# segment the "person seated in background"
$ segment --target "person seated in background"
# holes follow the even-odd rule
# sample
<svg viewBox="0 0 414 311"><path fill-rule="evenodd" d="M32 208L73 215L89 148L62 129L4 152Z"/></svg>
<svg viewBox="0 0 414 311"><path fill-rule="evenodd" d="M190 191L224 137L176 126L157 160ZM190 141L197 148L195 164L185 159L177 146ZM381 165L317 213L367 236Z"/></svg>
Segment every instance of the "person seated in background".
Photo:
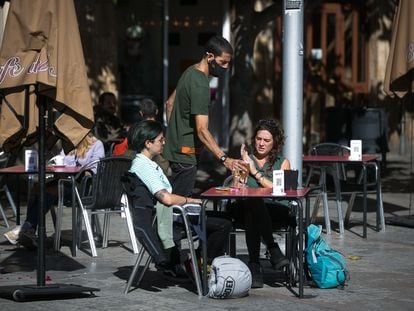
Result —
<svg viewBox="0 0 414 311"><path fill-rule="evenodd" d="M151 120L156 121L158 114L158 107L152 99L148 98L144 98L139 102L138 106L139 110L138 115L139 113L139 119L135 122L139 122L143 120ZM134 158L136 153L128 147L128 141L127 136L121 143L117 144L113 147L112 154L114 156L124 156ZM163 158L161 154L155 155L153 160L163 169L164 172L168 177L169 173L169 162ZM127 126L127 130L129 130L130 126Z"/></svg>
<svg viewBox="0 0 414 311"><path fill-rule="evenodd" d="M156 121L158 116L158 111L159 113L158 107L152 99L148 98L144 98L138 103L139 113L141 120L151 120Z"/></svg>
<svg viewBox="0 0 414 311"><path fill-rule="evenodd" d="M158 107L152 99L148 98L145 98L138 102L138 118L134 122L138 122L144 120L156 120L158 113ZM112 156L121 156L125 155L128 149L128 140L126 136L122 141L114 146L112 150ZM124 127L127 132L132 124L128 124Z"/></svg>
<svg viewBox="0 0 414 311"><path fill-rule="evenodd" d="M30 249L36 248L36 232L38 221L39 205L38 186L36 185L32 191L28 201L26 219L22 226L18 226L4 235L10 243L14 244L18 243ZM82 167L105 156L103 143L90 132L78 145L76 148L67 154L66 155L62 149L60 155L64 156L63 164L67 166L78 166ZM58 179L52 179L47 181L46 187L45 206L45 213L50 209L52 205L57 204L58 197L57 192L57 183ZM96 166L92 166L90 170L85 174L96 174Z"/></svg>
<svg viewBox="0 0 414 311"><path fill-rule="evenodd" d="M281 220L275 219L282 216L278 214L282 208L287 211L287 201L276 201L265 199L257 198L238 200L234 203L237 205L236 209L241 209L243 214L242 218L245 228L245 236L249 257L249 267L252 273L252 288L258 288L263 287L263 271L260 261L260 252L261 240L266 245L270 258L270 262L274 269L279 270L289 264L289 262L282 252L278 244L273 237L273 222ZM247 187L260 187L269 188L273 187L273 170L286 170L290 169L290 162L280 155L284 142L284 132L281 124L276 120L271 119L267 120L260 120L254 131L253 140L250 147L251 153L248 152L248 147L243 144L241 147L241 154L242 158L248 165L249 174L247 178ZM233 209L233 213L238 211ZM287 213L285 215L281 217L287 217ZM278 204L283 206L276 207Z"/></svg>
<svg viewBox="0 0 414 311"><path fill-rule="evenodd" d="M106 152L110 151L110 147L114 141L120 141L125 135L125 131L120 119L118 115L117 116L118 106L117 99L114 93L110 92L105 92L100 95L98 102L94 107L95 127L95 136L103 142Z"/></svg>
<svg viewBox="0 0 414 311"><path fill-rule="evenodd" d="M179 250L173 238L173 214L170 205L183 205L189 203L201 204L201 200L196 198L186 197L172 193L172 188L168 179L160 167L153 159L162 152L165 142L162 125L155 121L148 120L144 120L133 125L128 134L128 140L131 148L137 152L136 156L133 160L131 165L130 172L137 175L157 200L156 209L158 234L164 248L167 262L169 263L169 267L174 267L173 274L178 274L181 269ZM215 257L223 255L227 252L229 235L231 228L231 222L226 219L208 217L206 221L207 241L207 255L208 263L212 261ZM132 207L132 214L135 218L135 209Z"/></svg>

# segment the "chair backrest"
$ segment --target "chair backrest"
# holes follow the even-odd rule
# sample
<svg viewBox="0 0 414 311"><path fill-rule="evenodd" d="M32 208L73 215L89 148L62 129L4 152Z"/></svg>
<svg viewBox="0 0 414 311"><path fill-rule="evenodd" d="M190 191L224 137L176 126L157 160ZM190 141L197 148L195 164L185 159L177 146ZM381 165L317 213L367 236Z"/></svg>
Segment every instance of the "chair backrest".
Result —
<svg viewBox="0 0 414 311"><path fill-rule="evenodd" d="M321 143L312 147L310 151L310 155L327 155L348 156L350 153L350 147L334 143ZM332 167L335 171L339 180L346 180L346 173L345 164L339 163L330 163L325 166Z"/></svg>
<svg viewBox="0 0 414 311"><path fill-rule="evenodd" d="M4 168L6 165L8 161L8 157L6 153L3 151L1 151L0 154L0 168Z"/></svg>
<svg viewBox="0 0 414 311"><path fill-rule="evenodd" d="M7 158L6 152L5 154L2 150L0 153L0 168L2 168L6 167L8 160L8 156ZM2 184L3 176L3 174L1 174L0 177L0 184Z"/></svg>
<svg viewBox="0 0 414 311"><path fill-rule="evenodd" d="M14 164L14 158L13 160L9 153L3 152L5 151L0 151L0 168L4 168ZM0 177L0 185L3 185L3 180L5 175L1 174Z"/></svg>
<svg viewBox="0 0 414 311"><path fill-rule="evenodd" d="M157 200L144 183L135 173L127 172L121 177L122 185L127 196L131 208L131 212L136 236L143 247L150 255L156 264L159 265L166 260L164 253L164 249L157 232L155 223L156 217L154 206Z"/></svg>
<svg viewBox="0 0 414 311"><path fill-rule="evenodd" d="M148 188L136 174L130 172L126 172L121 178L122 185L124 190L128 197L132 206L149 207L151 208L155 206L156 200Z"/></svg>
<svg viewBox="0 0 414 311"><path fill-rule="evenodd" d="M312 155L336 155L341 156L350 154L350 148L347 146L342 145L333 143L321 143L316 145L311 148L310 153Z"/></svg>
<svg viewBox="0 0 414 311"><path fill-rule="evenodd" d="M85 207L91 209L111 209L119 206L121 197L124 191L121 181L121 176L131 167L131 159L120 157L107 157L99 160L97 167L97 171L93 178L92 185L91 197L90 203L86 204Z"/></svg>

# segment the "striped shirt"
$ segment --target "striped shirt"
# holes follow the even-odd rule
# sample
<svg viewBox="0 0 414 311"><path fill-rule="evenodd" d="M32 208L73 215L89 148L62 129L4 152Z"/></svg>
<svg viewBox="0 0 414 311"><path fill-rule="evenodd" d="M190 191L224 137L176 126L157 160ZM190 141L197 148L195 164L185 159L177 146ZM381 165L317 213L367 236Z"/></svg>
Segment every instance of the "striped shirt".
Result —
<svg viewBox="0 0 414 311"><path fill-rule="evenodd" d="M154 195L159 191L164 189L171 194L172 190L172 187L168 179L158 164L144 155L140 153L133 159L131 167L129 171L136 174L148 188L150 192Z"/></svg>

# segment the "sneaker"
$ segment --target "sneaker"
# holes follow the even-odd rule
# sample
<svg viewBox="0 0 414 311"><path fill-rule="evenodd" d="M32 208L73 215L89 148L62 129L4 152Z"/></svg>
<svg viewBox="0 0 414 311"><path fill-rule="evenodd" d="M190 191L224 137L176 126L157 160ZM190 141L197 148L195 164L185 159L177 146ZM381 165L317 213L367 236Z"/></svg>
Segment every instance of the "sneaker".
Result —
<svg viewBox="0 0 414 311"><path fill-rule="evenodd" d="M21 230L21 228L22 227L18 226L13 229L5 233L4 232L4 236L11 244L15 245L18 243L17 239L18 241L19 234Z"/></svg>
<svg viewBox="0 0 414 311"><path fill-rule="evenodd" d="M164 276L175 279L188 279L188 275L187 274L179 263L175 265L171 265L164 268L163 271Z"/></svg>
<svg viewBox="0 0 414 311"><path fill-rule="evenodd" d="M252 276L252 283L251 288L263 288L263 269L260 263L252 262L250 263L249 264L249 268L251 272Z"/></svg>
<svg viewBox="0 0 414 311"><path fill-rule="evenodd" d="M18 240L17 240L19 244L23 246L29 250L36 250L37 248L37 237L35 233L34 229L30 228L32 229L25 230L21 230L19 234Z"/></svg>
<svg viewBox="0 0 414 311"><path fill-rule="evenodd" d="M280 249L278 245L274 246L276 247L273 247L268 250L270 258L270 262L274 270L282 270L285 266L289 265L289 261L283 254Z"/></svg>

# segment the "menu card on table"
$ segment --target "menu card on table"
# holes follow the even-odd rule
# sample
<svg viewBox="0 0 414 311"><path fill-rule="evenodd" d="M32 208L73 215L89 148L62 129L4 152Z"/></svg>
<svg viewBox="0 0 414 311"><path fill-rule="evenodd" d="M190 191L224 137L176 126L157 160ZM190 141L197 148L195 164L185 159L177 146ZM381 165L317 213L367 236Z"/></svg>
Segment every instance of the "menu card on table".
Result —
<svg viewBox="0 0 414 311"><path fill-rule="evenodd" d="M273 173L273 190L272 194L275 195L283 195L287 194L284 192L284 171L282 170L274 170Z"/></svg>
<svg viewBox="0 0 414 311"><path fill-rule="evenodd" d="M350 154L349 159L354 160L361 160L362 158L362 141L360 140L351 140L350 143Z"/></svg>
<svg viewBox="0 0 414 311"><path fill-rule="evenodd" d="M38 167L38 154L36 150L25 150L25 171L37 171Z"/></svg>

